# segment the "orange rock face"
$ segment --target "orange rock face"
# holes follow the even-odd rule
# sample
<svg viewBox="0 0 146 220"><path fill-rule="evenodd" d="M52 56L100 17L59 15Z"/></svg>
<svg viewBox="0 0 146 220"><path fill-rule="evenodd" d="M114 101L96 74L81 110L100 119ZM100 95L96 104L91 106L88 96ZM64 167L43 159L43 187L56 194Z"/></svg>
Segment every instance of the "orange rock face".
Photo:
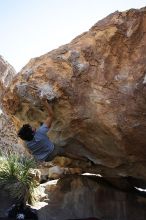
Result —
<svg viewBox="0 0 146 220"><path fill-rule="evenodd" d="M107 169L106 175L110 175L111 170L119 175L125 176L129 175L139 177L146 178L146 140L145 136L146 132L146 100L145 96L146 90L146 8L138 10L133 9L125 12L116 12L110 15L93 26L88 32L84 33L76 38L69 44L65 45L42 56L31 60L14 79L10 87L5 90L2 102L3 108L9 115L13 115L13 119L17 125L28 122L36 126L47 117L47 112L42 106L41 98L45 96L52 103L55 117L50 134L51 139L55 142L65 141L70 137L83 143L83 148L87 150L86 156L90 159L90 154L94 154L94 171L98 165ZM73 153L83 155L83 150L79 146L71 149Z"/></svg>

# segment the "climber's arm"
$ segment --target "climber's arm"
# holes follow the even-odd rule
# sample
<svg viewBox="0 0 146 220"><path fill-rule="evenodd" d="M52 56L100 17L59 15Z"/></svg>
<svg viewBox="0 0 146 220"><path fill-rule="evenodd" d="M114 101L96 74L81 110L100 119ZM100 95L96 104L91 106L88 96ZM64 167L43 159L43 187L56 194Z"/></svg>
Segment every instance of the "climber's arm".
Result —
<svg viewBox="0 0 146 220"><path fill-rule="evenodd" d="M52 107L48 104L47 100L45 100L44 104L48 112L48 117L47 118L44 122L44 124L46 124L48 128L50 128L53 120L53 112Z"/></svg>

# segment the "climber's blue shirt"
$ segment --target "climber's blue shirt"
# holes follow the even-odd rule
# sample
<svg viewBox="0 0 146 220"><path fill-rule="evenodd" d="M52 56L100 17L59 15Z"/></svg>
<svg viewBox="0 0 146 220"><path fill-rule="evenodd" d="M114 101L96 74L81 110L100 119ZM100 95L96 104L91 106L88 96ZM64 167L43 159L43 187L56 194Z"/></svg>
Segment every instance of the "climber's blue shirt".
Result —
<svg viewBox="0 0 146 220"><path fill-rule="evenodd" d="M26 141L27 146L30 151L34 156L36 160L45 161L45 160L48 156L54 149L54 145L53 144L49 139L47 135L47 133L49 130L49 129L46 124L44 124L38 128L35 133L33 140L29 141Z"/></svg>

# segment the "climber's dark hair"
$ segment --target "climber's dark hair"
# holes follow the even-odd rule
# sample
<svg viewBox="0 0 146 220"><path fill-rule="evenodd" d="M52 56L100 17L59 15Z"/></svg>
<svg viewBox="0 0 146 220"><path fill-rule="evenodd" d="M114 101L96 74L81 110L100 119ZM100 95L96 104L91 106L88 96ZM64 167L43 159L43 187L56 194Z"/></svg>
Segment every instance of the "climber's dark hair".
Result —
<svg viewBox="0 0 146 220"><path fill-rule="evenodd" d="M27 141L31 141L33 139L34 135L35 132L33 131L31 126L28 124L24 124L20 129L18 132L18 135L22 140Z"/></svg>

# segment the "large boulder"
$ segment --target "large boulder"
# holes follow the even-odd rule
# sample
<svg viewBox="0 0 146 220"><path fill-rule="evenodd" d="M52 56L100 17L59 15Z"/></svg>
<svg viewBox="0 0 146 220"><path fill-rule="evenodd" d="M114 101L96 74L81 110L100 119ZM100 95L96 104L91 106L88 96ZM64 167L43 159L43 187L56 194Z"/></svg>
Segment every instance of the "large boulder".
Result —
<svg viewBox="0 0 146 220"><path fill-rule="evenodd" d="M62 179L61 179L56 183L49 184L45 186L46 190L45 192L48 194L48 199L44 205L43 203L43 207L38 210L38 215L39 219L48 220L46 219L52 220L57 219L61 220L74 219L94 219L105 220L109 219L114 220L145 220L146 212L146 202L145 197L139 195L135 192L129 189L127 190L123 190L115 189L109 184L101 178L94 177L80 176L70 175Z"/></svg>
<svg viewBox="0 0 146 220"><path fill-rule="evenodd" d="M111 176L115 175L140 177L146 180L146 140L145 136L146 130L146 97L145 99L146 88L146 7L139 10L133 9L123 12L115 12L104 19L96 23L89 31L82 34L76 38L70 43L39 57L30 60L30 61L13 80L10 86L4 90L2 102L3 110L8 114L13 116L13 121L18 127L24 123L28 122L37 127L47 116L47 112L42 106L41 99L45 96L52 104L55 116L50 135L51 139L56 143L64 141L68 144L68 137L75 141L79 141L80 144L74 144L70 147L69 152L75 155L79 154L81 156L85 154L88 159L92 161L87 167L94 168L94 172L102 172L103 176Z"/></svg>
<svg viewBox="0 0 146 220"><path fill-rule="evenodd" d="M12 116L8 117L7 114L3 114L0 108L0 153L13 152L11 151L15 152L24 153L24 148L22 147L22 143L18 140L17 135L17 131L14 125L12 120ZM14 68L1 56L0 57L0 105L1 107L1 102L2 92L4 96L4 92L7 87L8 88L12 80L16 74L16 72Z"/></svg>

